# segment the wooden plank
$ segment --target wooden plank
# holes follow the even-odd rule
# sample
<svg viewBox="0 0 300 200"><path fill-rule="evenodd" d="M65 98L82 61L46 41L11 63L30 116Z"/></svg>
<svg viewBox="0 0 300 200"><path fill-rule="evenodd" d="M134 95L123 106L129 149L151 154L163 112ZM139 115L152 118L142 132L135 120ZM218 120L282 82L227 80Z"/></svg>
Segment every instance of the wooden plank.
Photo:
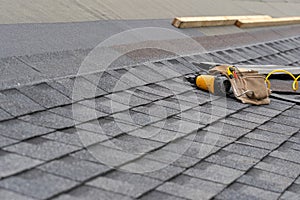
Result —
<svg viewBox="0 0 300 200"><path fill-rule="evenodd" d="M240 19L271 19L272 17L268 15L251 15L247 16L217 16L197 17L178 17L174 19L172 25L178 28L192 28L201 27L216 26L220 26L233 25Z"/></svg>
<svg viewBox="0 0 300 200"><path fill-rule="evenodd" d="M287 25L294 24L299 24L300 22L300 17L283 17L281 18L263 19L240 19L236 22L236 26L237 26L240 28L248 28L254 27L273 26Z"/></svg>

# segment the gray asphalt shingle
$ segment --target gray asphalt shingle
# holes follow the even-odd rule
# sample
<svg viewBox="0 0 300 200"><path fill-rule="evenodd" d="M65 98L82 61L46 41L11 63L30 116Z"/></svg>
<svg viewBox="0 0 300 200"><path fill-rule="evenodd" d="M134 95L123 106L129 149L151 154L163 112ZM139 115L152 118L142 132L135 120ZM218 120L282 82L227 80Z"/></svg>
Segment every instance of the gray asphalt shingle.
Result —
<svg viewBox="0 0 300 200"><path fill-rule="evenodd" d="M33 124L22 121L23 120L13 119L15 120L11 120L3 122L0 125L0 134L4 136L18 140L22 140L37 136L43 135L47 133L49 133L53 131L53 129L47 128L41 126L33 125Z"/></svg>
<svg viewBox="0 0 300 200"><path fill-rule="evenodd" d="M159 185L161 182L157 180L144 176L137 174L131 174L126 172L122 172L116 171L111 173L110 173L105 176L97 178L87 183L89 185L104 189L106 190L115 192L134 197L138 197Z"/></svg>
<svg viewBox="0 0 300 200"><path fill-rule="evenodd" d="M129 73L129 71L130 69L121 68L123 69L117 69L109 71L106 72L110 74L113 76L118 79L119 79L123 80L121 81L132 87L134 87L142 85L146 85L147 83L131 73Z"/></svg>
<svg viewBox="0 0 300 200"><path fill-rule="evenodd" d="M215 145L219 147L223 147L235 141L236 139L237 138L225 136L220 134L216 134L216 133L204 130L196 131L198 132L189 136L185 138L188 139L201 143L203 143L213 145Z"/></svg>
<svg viewBox="0 0 300 200"><path fill-rule="evenodd" d="M146 194L140 199L143 200L153 200L157 199L172 200L183 200L183 198L172 196L174 195L164 193L162 192L157 191L153 191L151 192Z"/></svg>
<svg viewBox="0 0 300 200"><path fill-rule="evenodd" d="M135 66L137 67L130 68L128 72L143 80L144 82L148 83L152 83L164 80L165 78L159 73L158 72L151 69L145 65L141 65L139 66Z"/></svg>
<svg viewBox="0 0 300 200"><path fill-rule="evenodd" d="M212 132L213 132L227 136L228 136L232 137L237 138L251 131L251 130L244 127L240 127L231 125L223 122L218 122L211 125L210 125L203 130L206 130Z"/></svg>
<svg viewBox="0 0 300 200"><path fill-rule="evenodd" d="M157 83L159 86L164 87L172 91L176 94L178 94L189 91L191 89L190 86L185 85L181 83L180 83L173 79L168 79L170 80L167 80L160 82Z"/></svg>
<svg viewBox="0 0 300 200"><path fill-rule="evenodd" d="M183 75L195 72L193 70L189 68L184 66L178 59L170 59L172 60L168 60L166 63L169 68L173 70L182 75Z"/></svg>
<svg viewBox="0 0 300 200"><path fill-rule="evenodd" d="M203 124L203 125L207 125L212 123L220 119L221 117L210 115L212 114L208 114L193 110L189 110L187 111L182 112L179 114L175 116L179 118L180 119L182 119L196 123Z"/></svg>
<svg viewBox="0 0 300 200"><path fill-rule="evenodd" d="M184 136L184 134L180 132L165 130L166 129L161 129L151 126L146 126L142 128L134 130L134 131L129 133L130 135L146 139L153 140L159 142L167 143L182 137Z"/></svg>
<svg viewBox="0 0 300 200"><path fill-rule="evenodd" d="M73 152L80 149L77 147L60 143L43 138L35 138L33 139L25 141L27 142L22 142L17 144L6 147L3 149L5 150L29 157L47 161L50 160L54 159Z"/></svg>
<svg viewBox="0 0 300 200"><path fill-rule="evenodd" d="M149 103L150 101L137 96L132 92L127 90L125 91L113 93L112 94L105 96L108 98L112 100L113 101L115 101L125 105L128 106L132 107Z"/></svg>
<svg viewBox="0 0 300 200"><path fill-rule="evenodd" d="M252 107L245 108L244 111L250 112L266 116L270 117L274 117L282 112L274 109L266 108L262 106L250 106Z"/></svg>
<svg viewBox="0 0 300 200"><path fill-rule="evenodd" d="M0 178L2 178L21 172L32 168L42 163L42 161L36 159L32 159L28 157L22 156L15 154L7 152L0 150L0 166L1 170L0 174Z"/></svg>
<svg viewBox="0 0 300 200"><path fill-rule="evenodd" d="M8 112L9 113L14 116L18 116L22 115L41 110L43 110L43 107L42 107L38 104L32 100L15 89L9 89L11 90L6 90L1 92L0 94L0 98L1 108ZM1 111L1 119L9 119L10 117Z"/></svg>
<svg viewBox="0 0 300 200"><path fill-rule="evenodd" d="M159 121L164 118L152 116L142 113L131 110L127 111L125 111L118 113L113 114L112 117L114 117L116 119L125 123L127 123L140 126L145 126L155 122Z"/></svg>
<svg viewBox="0 0 300 200"><path fill-rule="evenodd" d="M163 150L164 149L160 149L149 153L145 156L144 156L145 158L154 160L168 164L184 168L186 168L190 167L199 162L199 160L195 158L183 155L169 151Z"/></svg>
<svg viewBox="0 0 300 200"><path fill-rule="evenodd" d="M0 135L0 148L4 148L3 147L19 142L18 141L4 136Z"/></svg>
<svg viewBox="0 0 300 200"><path fill-rule="evenodd" d="M200 178L202 179L211 181L223 184L229 184L241 176L244 172L235 169L222 166L210 163L205 162L201 162L192 168L188 169L184 174L194 177Z"/></svg>
<svg viewBox="0 0 300 200"><path fill-rule="evenodd" d="M272 157L267 157L262 161L258 163L255 167L256 168L267 171L275 173L288 177L292 178L296 178L299 176L300 172L300 165L289 161L276 158Z"/></svg>
<svg viewBox="0 0 300 200"><path fill-rule="evenodd" d="M252 169L244 175L239 179L238 178L238 182L245 183L245 184L254 186L263 189L270 191L277 192L279 193L284 191L293 181L294 180L283 176L268 172L255 169Z"/></svg>
<svg viewBox="0 0 300 200"><path fill-rule="evenodd" d="M0 76L1 80L0 85L1 90L13 87L17 87L24 84L28 84L32 82L41 80L42 79L41 74L29 66L19 60L18 58L14 57L11 57L7 58L1 58L0 61L1 74Z"/></svg>
<svg viewBox="0 0 300 200"><path fill-rule="evenodd" d="M84 75L84 79L85 78L91 82L96 86L109 93L114 92L121 91L129 88L130 86L126 84L119 79L117 79L113 76L110 74L106 72L98 72L100 73L95 73L87 75Z"/></svg>
<svg viewBox="0 0 300 200"><path fill-rule="evenodd" d="M196 123L182 119L179 118L174 116L175 117L170 117L158 122L152 124L150 125L156 127L171 131L179 132L183 133L188 134L199 129L204 127L204 125L202 124Z"/></svg>
<svg viewBox="0 0 300 200"><path fill-rule="evenodd" d="M259 125L259 129L272 132L278 133L291 136L292 135L298 131L299 129L300 128L293 127L286 125L273 122L269 121L271 122L267 122L267 123L260 126Z"/></svg>
<svg viewBox="0 0 300 200"><path fill-rule="evenodd" d="M99 143L88 147L87 149L94 158L95 159L99 162L103 163L109 166L110 167L116 167L124 164L136 159L141 156L139 153L131 152L124 151L123 149L119 148L114 144L113 143L114 147L111 147L107 145Z"/></svg>
<svg viewBox="0 0 300 200"><path fill-rule="evenodd" d="M279 134L271 132L258 129L255 129L255 130L251 132L246 135L245 134L245 138L249 138L253 139L258 140L269 142L276 144L280 144L287 140L290 137L287 135Z"/></svg>
<svg viewBox="0 0 300 200"><path fill-rule="evenodd" d="M52 52L48 53L31 55L17 57L27 64L33 67L33 68L50 77L54 77L64 75L68 75L74 73L76 73L82 61L81 59L77 59L73 52L71 51L64 51L60 52Z"/></svg>
<svg viewBox="0 0 300 200"><path fill-rule="evenodd" d="M49 82L49 85L74 101L82 100L87 98L91 98L102 95L108 93L96 86L89 81L82 77L77 77L75 78L64 78Z"/></svg>
<svg viewBox="0 0 300 200"><path fill-rule="evenodd" d="M99 134L84 130L80 129L70 128L69 129L65 129L60 131L56 131L52 133L43 136L43 138L45 138L53 140L58 142L82 147L91 145L97 143L102 142L111 138L105 135Z"/></svg>
<svg viewBox="0 0 300 200"><path fill-rule="evenodd" d="M121 170L125 170L126 171L139 173L145 176L159 180L163 182L167 181L169 179L174 177L178 175L184 171L184 168L179 167L177 166L169 165L169 163L163 163L152 160L141 158L141 159L131 162L121 167Z"/></svg>
<svg viewBox="0 0 300 200"><path fill-rule="evenodd" d="M245 171L249 169L255 165L260 160L246 156L241 155L234 153L222 150L204 160L206 161L224 166L240 170Z"/></svg>
<svg viewBox="0 0 300 200"><path fill-rule="evenodd" d="M219 192L224 188L224 186L220 184L207 181L182 175L171 182L167 182L163 184L163 185L157 188L157 190L166 193L187 199L195 200L200 199L209 199L215 195Z"/></svg>
<svg viewBox="0 0 300 200"><path fill-rule="evenodd" d="M170 108L166 107L153 103L154 104L149 104L145 106L140 106L133 109L135 111L143 113L149 115L158 117L162 117L166 118L176 114L180 111Z"/></svg>
<svg viewBox="0 0 300 200"><path fill-rule="evenodd" d="M234 143L224 148L224 150L235 153L242 155L251 157L260 159L267 155L270 151L268 150L263 149L255 147L242 144L236 143Z"/></svg>
<svg viewBox="0 0 300 200"><path fill-rule="evenodd" d="M157 72L161 75L167 79L173 78L181 76L181 74L177 72L172 68L168 67L164 61L164 63L162 62L154 62L153 64L151 63L146 65L149 67L149 68Z"/></svg>
<svg viewBox="0 0 300 200"><path fill-rule="evenodd" d="M239 119L240 119L251 122L259 124L262 124L271 119L272 117L269 116L269 117L264 116L255 114L250 112L251 113L246 112L242 112L244 111L237 113L232 115L232 117Z"/></svg>
<svg viewBox="0 0 300 200"><path fill-rule="evenodd" d="M269 142L263 141L252 139L246 138L244 137L236 141L236 143L241 144L243 144L251 146L260 148L268 150L272 150L276 148L277 146L278 148L278 144L271 143Z"/></svg>
<svg viewBox="0 0 300 200"><path fill-rule="evenodd" d="M247 185L244 185L239 183L235 183L228 188L227 188L219 194L216 198L216 199L220 200L243 199L255 199L272 200L278 199L278 198L280 195L280 193L277 193L261 189Z"/></svg>
<svg viewBox="0 0 300 200"><path fill-rule="evenodd" d="M272 121L278 123L288 125L293 127L297 127L300 128L300 119L298 118L297 118L286 116L281 115L279 116L274 119L272 119Z"/></svg>
<svg viewBox="0 0 300 200"><path fill-rule="evenodd" d="M136 129L140 127L133 124L127 124L123 122L115 120L113 117L105 117L97 120L92 121L81 124L76 126L78 128L92 132L98 133L99 134L103 134L109 136L117 136L123 133L126 133Z"/></svg>
<svg viewBox="0 0 300 200"><path fill-rule="evenodd" d="M48 110L49 111L53 113L57 114L63 117L73 119L80 122L84 122L96 119L100 117L106 116L107 114L101 112L95 109L90 108L86 106L84 106L78 103L73 103L75 104L59 107Z"/></svg>
<svg viewBox="0 0 300 200"><path fill-rule="evenodd" d="M222 121L234 127L240 127L244 128L251 129L251 130L258 127L259 125L259 124L244 120L245 119L239 119L231 117L229 117L223 120Z"/></svg>
<svg viewBox="0 0 300 200"><path fill-rule="evenodd" d="M291 149L287 148L289 149L283 149L279 148L278 150L272 152L270 155L274 157L290 161L295 162L299 164L300 164L300 152L296 150Z"/></svg>
<svg viewBox="0 0 300 200"><path fill-rule="evenodd" d="M45 83L43 83L36 85L32 86L28 86L24 87L18 89L19 91L32 99L37 103L46 108L50 108L53 107L67 104L71 102L71 100L62 94Z"/></svg>
<svg viewBox="0 0 300 200"><path fill-rule="evenodd" d="M151 93L138 89L130 89L131 92L137 96L147 100L154 101L164 98L165 97L160 96L156 94Z"/></svg>
<svg viewBox="0 0 300 200"><path fill-rule="evenodd" d="M85 186L81 186L77 188L54 199L57 200L93 200L97 199L106 200L116 199L121 200L132 200L132 198L112 192L107 191L99 189L94 187Z"/></svg>
<svg viewBox="0 0 300 200"><path fill-rule="evenodd" d="M76 182L46 173L39 170L33 169L22 174L15 176L10 177L6 179L0 181L0 186L10 190L12 190L25 195L39 199L45 199L53 196L59 193L70 189L78 184Z"/></svg>
<svg viewBox="0 0 300 200"><path fill-rule="evenodd" d="M13 118L12 115L11 115L5 111L1 109L0 110L0 121L7 120Z"/></svg>
<svg viewBox="0 0 300 200"><path fill-rule="evenodd" d="M285 200L296 200L300 198L300 195L296 193L288 191L284 192L284 193L280 198L280 199Z"/></svg>
<svg viewBox="0 0 300 200"><path fill-rule="evenodd" d="M25 195L18 194L14 192L8 190L2 189L0 189L0 194L1 198L6 199L22 200L34 200L33 198L24 196Z"/></svg>
<svg viewBox="0 0 300 200"><path fill-rule="evenodd" d="M103 145L114 148L115 147L116 147L123 150L123 151L135 153L145 153L151 151L160 147L164 144L163 143L151 140L150 141L147 137L146 139L140 137L136 137L132 135L130 133L128 134L124 134L102 143Z"/></svg>
<svg viewBox="0 0 300 200"><path fill-rule="evenodd" d="M78 122L69 118L66 118L49 111L45 111L43 112L35 113L33 114L24 116L20 118L22 120L31 123L35 125L41 126L49 128L58 129L70 127L74 126Z"/></svg>
<svg viewBox="0 0 300 200"><path fill-rule="evenodd" d="M50 53L6 59L1 59L0 64L4 73L0 94L0 198L9 199L48 199L63 200L101 199L106 200L114 199L127 200L139 199L143 200L158 199L174 200L201 199L299 199L300 171L300 120L299 116L300 106L285 101L272 98L270 105L254 106L242 103L231 97L218 97L197 89L185 80L184 75L209 69L212 65L203 61L212 61L243 64L269 64L298 65L300 53L300 37L254 44L250 43L265 41L267 37L280 38L286 33L276 29L268 31L249 31L239 34L230 34L222 36L203 37L199 40L215 52L167 59L143 64L135 64L127 67L115 66L123 63L132 64L134 59L127 55L114 62L106 72L94 72L86 70L84 75L75 75L81 62L91 49ZM40 70L48 79L32 82L39 73L33 69ZM90 70L99 63L89 62ZM19 66L24 78L16 71ZM10 79L13 71L17 80ZM2 89L10 83L10 89ZM220 46L228 49L220 50Z"/></svg>
<svg viewBox="0 0 300 200"><path fill-rule="evenodd" d="M110 170L110 168L104 165L97 164L87 161L76 159L72 157L64 157L64 158L47 163L37 168L44 171L45 171L49 173L68 178L73 180L76 181L82 182L96 176L106 172Z"/></svg>
<svg viewBox="0 0 300 200"><path fill-rule="evenodd" d="M190 109L196 106L196 105L186 101L177 99L176 96L174 97L172 97L161 100L155 102L155 104L170 108L178 111L182 111Z"/></svg>
<svg viewBox="0 0 300 200"><path fill-rule="evenodd" d="M118 112L126 110L130 108L128 105L125 105L112 100L104 96L93 99L81 101L78 103L84 105L90 108L106 114L111 114L115 112ZM98 115L99 117L102 115Z"/></svg>

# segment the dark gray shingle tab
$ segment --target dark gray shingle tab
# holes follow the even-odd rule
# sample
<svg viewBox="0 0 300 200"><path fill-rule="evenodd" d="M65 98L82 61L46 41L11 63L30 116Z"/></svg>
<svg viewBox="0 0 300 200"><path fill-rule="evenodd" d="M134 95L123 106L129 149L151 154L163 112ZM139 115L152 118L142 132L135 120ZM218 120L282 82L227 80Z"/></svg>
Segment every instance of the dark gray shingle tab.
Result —
<svg viewBox="0 0 300 200"><path fill-rule="evenodd" d="M251 132L244 136L247 138L269 142L277 144L281 144L282 143L286 140L287 140L289 136L288 135L284 135L271 132L258 129L255 129L255 130Z"/></svg>
<svg viewBox="0 0 300 200"><path fill-rule="evenodd" d="M44 111L44 112L35 113L33 114L24 116L20 118L22 120L31 123L35 125L41 126L49 128L58 129L70 127L74 126L78 122L72 119L63 117L52 112L48 111Z"/></svg>
<svg viewBox="0 0 300 200"><path fill-rule="evenodd" d="M23 142L13 145L4 148L5 150L29 157L47 161L50 160L60 157L73 152L80 149L81 148L77 147L60 143L43 138L33 138L35 139L28 140L25 142Z"/></svg>
<svg viewBox="0 0 300 200"><path fill-rule="evenodd" d="M270 156L268 157L267 157L256 165L255 168L271 172L287 177L293 178L297 178L299 176L300 172L300 165L289 161L276 158Z"/></svg>
<svg viewBox="0 0 300 200"><path fill-rule="evenodd" d="M273 122L270 121L263 125L259 126L259 129L272 132L278 133L291 136L292 135L298 131L300 129L298 128L297 128L286 125Z"/></svg>
<svg viewBox="0 0 300 200"><path fill-rule="evenodd" d="M102 142L109 139L110 137L100 134L80 129L70 128L48 134L42 137L45 138L50 139L58 142L82 147L91 145L97 143Z"/></svg>
<svg viewBox="0 0 300 200"><path fill-rule="evenodd" d="M37 103L46 108L50 108L53 107L67 104L71 102L71 100L64 95L59 92L51 87L47 84L45 83L41 83L41 84L19 88L19 91L32 99Z"/></svg>
<svg viewBox="0 0 300 200"><path fill-rule="evenodd" d="M64 158L57 160L51 162L40 166L39 169L55 175L65 177L70 179L76 181L82 182L96 176L106 172L110 170L110 168L104 165L97 164L87 161L76 159L73 157L64 157Z"/></svg>
<svg viewBox="0 0 300 200"><path fill-rule="evenodd" d="M1 109L0 110L0 121L7 120L12 118L14 117L5 111Z"/></svg>
<svg viewBox="0 0 300 200"><path fill-rule="evenodd" d="M256 169L252 169L240 178L238 181L239 182L254 186L263 189L270 191L277 192L283 192L293 181L294 180L283 176L268 172Z"/></svg>
<svg viewBox="0 0 300 200"><path fill-rule="evenodd" d="M38 165L42 163L42 161L41 160L33 159L28 157L22 156L4 151L0 150L0 167L1 169L0 174L0 178L8 177L8 176L33 168Z"/></svg>
<svg viewBox="0 0 300 200"><path fill-rule="evenodd" d="M34 200L33 198L24 196L24 195L19 194L5 189L0 189L0 194L1 198L6 199L22 200Z"/></svg>
<svg viewBox="0 0 300 200"><path fill-rule="evenodd" d="M13 119L15 120L11 120L3 122L0 125L0 134L4 136L18 140L22 140L37 136L43 135L47 133L49 133L53 131L53 129L47 128L41 126L33 125L33 124L22 121L23 120Z"/></svg>
<svg viewBox="0 0 300 200"><path fill-rule="evenodd" d="M3 109L9 113L14 116L18 116L38 111L45 109L31 99L19 92L18 90L14 89L9 89L11 90L6 90L1 92L0 95L1 108ZM1 119L9 119L11 115L5 114L2 110L1 112Z"/></svg>
<svg viewBox="0 0 300 200"><path fill-rule="evenodd" d="M184 200L183 198L172 196L174 195L164 193L162 192L157 191L153 191L149 193L148 193L143 196L142 196L141 200L153 200L157 199L172 200Z"/></svg>
<svg viewBox="0 0 300 200"><path fill-rule="evenodd" d="M19 175L10 177L6 179L0 181L0 186L10 190L12 190L26 195L32 197L39 199L45 199L53 196L69 189L79 184L75 182L67 179L66 179L50 174L41 171L36 169L34 169Z"/></svg>
<svg viewBox="0 0 300 200"><path fill-rule="evenodd" d="M229 184L241 176L244 172L234 169L214 164L203 162L199 163L195 167L191 168L185 172L183 173L185 174L193 177L197 177L202 179L211 181L223 184Z"/></svg>
<svg viewBox="0 0 300 200"><path fill-rule="evenodd" d="M235 153L242 155L251 157L260 159L266 156L270 151L268 150L263 149L246 145L241 144L237 143L235 143L230 145L225 148L224 149L224 150Z"/></svg>
<svg viewBox="0 0 300 200"><path fill-rule="evenodd" d="M252 158L247 156L245 156L230 152L222 150L213 155L212 155L206 159L206 161L224 166L240 170L245 171L249 169L254 166L258 161L259 163L259 159Z"/></svg>
<svg viewBox="0 0 300 200"><path fill-rule="evenodd" d="M95 200L93 199L110 200L114 199L123 200L132 200L132 198L119 194L112 192L106 191L98 188L87 186L84 185L84 186L77 187L77 188L67 193L63 194L56 198L54 199L57 200L79 200L88 199Z"/></svg>
<svg viewBox="0 0 300 200"><path fill-rule="evenodd" d="M141 175L137 174L133 174L126 172L115 171L115 172L110 173L105 176L97 178L87 183L89 185L110 191L111 191L134 197L138 197L150 190L161 184L161 182L157 180Z"/></svg>
<svg viewBox="0 0 300 200"><path fill-rule="evenodd" d="M255 187L238 183L234 183L234 184L230 186L220 193L216 198L218 200L223 200L242 199L258 199L258 198L266 200L272 200L277 199L280 195L280 193L277 193L269 191Z"/></svg>
<svg viewBox="0 0 300 200"><path fill-rule="evenodd" d="M223 185L200 179L186 176L182 175L177 178L171 181L172 182L167 182L165 183L156 190L173 195L180 197L194 200L199 199L209 199L214 196L221 191L224 187Z"/></svg>

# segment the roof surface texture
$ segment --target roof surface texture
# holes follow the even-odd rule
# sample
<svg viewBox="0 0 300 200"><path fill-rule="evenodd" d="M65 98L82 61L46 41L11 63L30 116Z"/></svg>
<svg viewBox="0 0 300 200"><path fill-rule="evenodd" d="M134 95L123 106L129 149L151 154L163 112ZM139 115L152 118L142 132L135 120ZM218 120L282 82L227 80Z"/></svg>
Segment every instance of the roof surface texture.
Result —
<svg viewBox="0 0 300 200"><path fill-rule="evenodd" d="M44 23L67 22L105 20L144 19L168 19L177 16L197 16L201 15L205 16L220 15L248 15L261 13L276 17L281 16L293 16L299 14L299 0L213 0L215 1L207 0L167 0L163 1L151 0L125 0L121 1L117 0L82 0L72 1L68 0L54 1L24 0L2 0L0 11L0 24L25 23Z"/></svg>
<svg viewBox="0 0 300 200"><path fill-rule="evenodd" d="M185 75L201 71L203 65L195 65L191 63L211 62L233 64L271 64L300 66L300 45L299 26L289 26L276 29L268 29L215 36L194 37L207 51L203 53L186 56L166 55L162 52L134 52L118 60L106 70L81 74L77 74L79 67L91 49L83 49L1 58L0 63L1 68L0 121L0 199L55 199L60 200L99 199L103 200L116 199L124 200L135 199L147 200L154 199L176 200L191 199L300 199L300 119L299 115L300 107L296 104L271 98L271 105L255 106L242 104L234 99L212 96L195 88L184 80ZM143 63L135 64L142 59Z"/></svg>

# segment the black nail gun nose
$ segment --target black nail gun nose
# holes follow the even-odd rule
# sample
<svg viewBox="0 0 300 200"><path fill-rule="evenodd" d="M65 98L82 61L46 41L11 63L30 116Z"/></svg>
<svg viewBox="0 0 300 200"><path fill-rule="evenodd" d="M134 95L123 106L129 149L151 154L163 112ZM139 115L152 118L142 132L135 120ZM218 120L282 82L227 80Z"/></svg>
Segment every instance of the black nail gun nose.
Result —
<svg viewBox="0 0 300 200"><path fill-rule="evenodd" d="M215 95L220 96L225 96L229 93L231 86L230 82L229 81L226 77L222 76L206 75L196 74L198 75L189 75L185 77L187 79L186 80L195 85L199 88L205 91L207 91Z"/></svg>

